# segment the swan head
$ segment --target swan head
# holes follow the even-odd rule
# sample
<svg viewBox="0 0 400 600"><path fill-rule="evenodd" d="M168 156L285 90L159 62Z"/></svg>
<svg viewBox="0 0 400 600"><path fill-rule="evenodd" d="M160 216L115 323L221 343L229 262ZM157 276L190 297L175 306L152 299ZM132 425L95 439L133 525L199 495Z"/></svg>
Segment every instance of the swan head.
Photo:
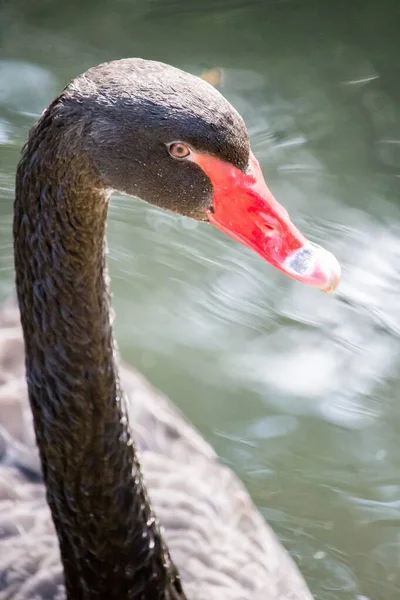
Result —
<svg viewBox="0 0 400 600"><path fill-rule="evenodd" d="M291 221L287 212L275 199L268 188L257 160L251 151L248 131L242 118L226 99L208 83L199 78L162 63L137 59L125 59L97 66L71 82L59 99L59 106L66 120L78 122L83 136L80 143L97 169L104 187L137 197L159 207L202 221L207 221L256 252L267 261L290 277L328 292L333 291L340 282L340 266L332 254L307 240Z"/></svg>

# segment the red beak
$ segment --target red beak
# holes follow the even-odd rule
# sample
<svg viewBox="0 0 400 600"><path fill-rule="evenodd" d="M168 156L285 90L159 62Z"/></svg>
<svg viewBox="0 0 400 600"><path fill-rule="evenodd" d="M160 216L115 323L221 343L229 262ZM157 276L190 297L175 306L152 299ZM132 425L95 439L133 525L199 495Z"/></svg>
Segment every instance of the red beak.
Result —
<svg viewBox="0 0 400 600"><path fill-rule="evenodd" d="M306 284L317 287L326 292L334 291L340 283L341 267L333 254L307 240L290 220L286 210L276 201L266 184L258 162L251 152L250 157L250 173L244 173L234 166L210 155L194 153L192 158L203 170L213 183L213 209L207 212L210 222L230 236L249 247L274 266L289 276Z"/></svg>

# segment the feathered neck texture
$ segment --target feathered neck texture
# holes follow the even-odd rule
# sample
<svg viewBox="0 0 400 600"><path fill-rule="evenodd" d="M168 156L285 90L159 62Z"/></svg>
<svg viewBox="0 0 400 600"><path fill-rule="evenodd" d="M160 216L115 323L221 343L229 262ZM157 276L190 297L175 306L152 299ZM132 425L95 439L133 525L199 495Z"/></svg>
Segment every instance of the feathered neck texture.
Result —
<svg viewBox="0 0 400 600"><path fill-rule="evenodd" d="M129 429L115 361L106 268L105 239L108 199L100 179L85 150L84 143L91 126L77 119L63 117L62 102L59 98L49 107L31 133L17 170L14 228L16 283L25 343L27 382L49 504L59 540L68 599L152 599L184 598L178 574L171 561L149 503Z"/></svg>

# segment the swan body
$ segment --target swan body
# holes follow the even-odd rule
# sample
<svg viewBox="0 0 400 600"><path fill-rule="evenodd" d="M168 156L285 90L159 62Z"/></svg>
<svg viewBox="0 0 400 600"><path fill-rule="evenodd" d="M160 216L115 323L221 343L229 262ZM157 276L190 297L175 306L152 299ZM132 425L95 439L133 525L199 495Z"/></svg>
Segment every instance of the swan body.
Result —
<svg viewBox="0 0 400 600"><path fill-rule="evenodd" d="M124 364L121 368L122 383L128 399L129 422L133 424L133 437L137 446L151 502L165 532L165 538L174 561L180 570L187 598L195 600L311 600L311 594L293 562L255 507L242 484L230 469L220 464L212 448L169 400L146 381L144 377ZM63 575L57 540L46 499L39 458L35 445L24 371L24 350L18 310L13 302L7 302L0 314L0 371L3 375L0 391L0 600L51 600L64 598Z"/></svg>

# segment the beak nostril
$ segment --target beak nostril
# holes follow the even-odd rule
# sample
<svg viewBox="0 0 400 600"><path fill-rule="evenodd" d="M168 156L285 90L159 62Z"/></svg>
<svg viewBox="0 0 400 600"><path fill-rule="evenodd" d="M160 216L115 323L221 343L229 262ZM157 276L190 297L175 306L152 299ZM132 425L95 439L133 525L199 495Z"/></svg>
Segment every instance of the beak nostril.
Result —
<svg viewBox="0 0 400 600"><path fill-rule="evenodd" d="M257 219L257 223L259 227L266 235L270 235L276 232L278 224L275 219L268 214L261 212Z"/></svg>
<svg viewBox="0 0 400 600"><path fill-rule="evenodd" d="M262 230L267 234L271 234L275 232L276 230L276 229L272 224L266 223L262 223Z"/></svg>

